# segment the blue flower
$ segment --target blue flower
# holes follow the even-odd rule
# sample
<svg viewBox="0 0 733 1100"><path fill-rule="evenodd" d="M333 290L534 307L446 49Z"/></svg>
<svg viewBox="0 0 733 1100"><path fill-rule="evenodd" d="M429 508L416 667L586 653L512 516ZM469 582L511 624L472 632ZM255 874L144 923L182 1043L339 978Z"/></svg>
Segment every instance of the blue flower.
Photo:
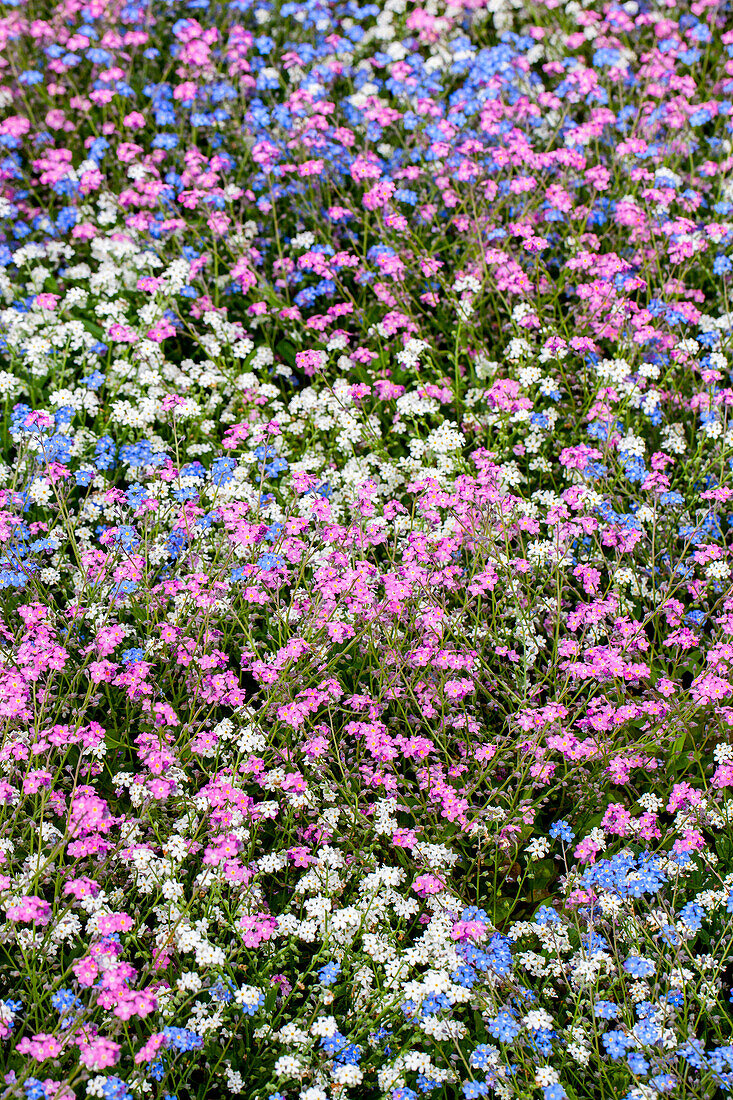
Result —
<svg viewBox="0 0 733 1100"><path fill-rule="evenodd" d="M623 964L624 970L634 977L643 978L652 975L655 971L654 965L650 960L635 956L630 956Z"/></svg>
<svg viewBox="0 0 733 1100"><path fill-rule="evenodd" d="M327 964L318 971L319 980L324 985L331 985L336 981L341 971L341 966L339 962L334 961Z"/></svg>
<svg viewBox="0 0 733 1100"><path fill-rule="evenodd" d="M705 910L698 904L694 902L689 902L680 910L679 919L691 931L698 931L702 928L702 924L705 914Z"/></svg>
<svg viewBox="0 0 733 1100"><path fill-rule="evenodd" d="M71 989L61 989L51 996L51 1002L54 1008L62 1014L79 1007L82 1005L81 1000L75 995Z"/></svg>
<svg viewBox="0 0 733 1100"><path fill-rule="evenodd" d="M95 463L99 470L104 470L112 468L115 464L116 446L113 439L109 436L103 436L95 443Z"/></svg>
<svg viewBox="0 0 733 1100"><path fill-rule="evenodd" d="M276 476L280 473L288 469L289 465L286 459L279 456L272 461L266 464L264 468L265 472L268 476Z"/></svg>
<svg viewBox="0 0 733 1100"><path fill-rule="evenodd" d="M95 393L102 385L105 379L105 374L95 369L90 375L81 379L81 383L85 385Z"/></svg>
<svg viewBox="0 0 733 1100"><path fill-rule="evenodd" d="M584 949L591 955L609 950L609 945L607 940L593 930L589 932L581 934L581 943Z"/></svg>
<svg viewBox="0 0 733 1100"><path fill-rule="evenodd" d="M628 480L633 483L641 483L646 477L648 472L642 459L635 457L627 461L624 465L624 473Z"/></svg>
<svg viewBox="0 0 733 1100"><path fill-rule="evenodd" d="M109 147L109 143L105 137L96 137L91 144L87 154L88 158L97 162L98 163L102 160Z"/></svg>
<svg viewBox="0 0 733 1100"><path fill-rule="evenodd" d="M557 1083L544 1087L543 1094L544 1100L565 1100L567 1094L563 1087L558 1083Z"/></svg>
<svg viewBox="0 0 733 1100"><path fill-rule="evenodd" d="M455 984L463 986L470 989L477 983L478 976L475 970L469 966L461 966L451 973L451 979Z"/></svg>
<svg viewBox="0 0 733 1100"><path fill-rule="evenodd" d="M78 212L75 206L69 206L61 210L56 220L56 225L60 232L67 232L77 224L78 218Z"/></svg>
<svg viewBox="0 0 733 1100"><path fill-rule="evenodd" d="M191 486L186 487L176 488L172 490L171 494L178 503L182 503L193 500L198 498L198 492L195 487Z"/></svg>
<svg viewBox="0 0 733 1100"><path fill-rule="evenodd" d="M521 1028L510 1011L506 1009L502 1009L497 1015L495 1019L488 1021L488 1031L493 1037L502 1042L510 1043L519 1035Z"/></svg>
<svg viewBox="0 0 733 1100"><path fill-rule="evenodd" d="M469 1058L469 1063L471 1067L481 1069L487 1068L491 1063L491 1057L493 1052L493 1048L485 1044L481 1044L473 1051Z"/></svg>
<svg viewBox="0 0 733 1100"><path fill-rule="evenodd" d="M549 830L549 835L552 839L556 839L560 838L564 843L569 843L574 839L575 835L573 831L565 820L561 820L554 823Z"/></svg>
<svg viewBox="0 0 733 1100"><path fill-rule="evenodd" d="M603 1034L602 1039L607 1052L612 1059L616 1060L624 1056L627 1048L633 1044L633 1040L625 1033L619 1030L614 1030Z"/></svg>
<svg viewBox="0 0 733 1100"><path fill-rule="evenodd" d="M173 150L178 144L179 139L176 134L168 133L159 133L152 139L151 146L154 148L159 148L167 150ZM175 115L172 120L175 122Z"/></svg>
<svg viewBox="0 0 733 1100"><path fill-rule="evenodd" d="M697 1069L701 1069L705 1067L706 1061L706 1053L703 1045L698 1039L691 1039L676 1052L682 1057L692 1066Z"/></svg>
<svg viewBox="0 0 733 1100"><path fill-rule="evenodd" d="M128 525L123 525L118 528L114 535L113 540L114 544L122 546L123 549L128 551L134 549L139 543L139 537L133 527Z"/></svg>
<svg viewBox="0 0 733 1100"><path fill-rule="evenodd" d="M609 1020L617 1018L619 1013L618 1006L611 1002L606 1000L598 1000L594 1007L594 1016Z"/></svg>
<svg viewBox="0 0 733 1100"><path fill-rule="evenodd" d="M423 1093L427 1093L441 1088L441 1082L428 1077L422 1073L418 1073L416 1080L416 1083L419 1089Z"/></svg>
<svg viewBox="0 0 733 1100"><path fill-rule="evenodd" d="M471 1081L465 1081L462 1087L466 1100L471 1100L488 1094L489 1086L487 1082Z"/></svg>
<svg viewBox="0 0 733 1100"><path fill-rule="evenodd" d="M432 1015L436 1014L442 1009L450 1009L451 1003L444 994L431 993L422 1001L421 1010L423 1015Z"/></svg>
<svg viewBox="0 0 733 1100"><path fill-rule="evenodd" d="M170 1045L181 1051L188 1051L201 1048L203 1044L203 1038L190 1030L173 1027L167 1027L163 1029L163 1035Z"/></svg>
<svg viewBox="0 0 733 1100"><path fill-rule="evenodd" d="M262 555L258 558L257 565L263 572L267 572L275 568L280 567L285 565L285 560L277 554L267 553Z"/></svg>
<svg viewBox="0 0 733 1100"><path fill-rule="evenodd" d="M193 477L204 478L206 475L206 471L202 463L198 461L193 461L182 466L180 472L180 477Z"/></svg>
<svg viewBox="0 0 733 1100"><path fill-rule="evenodd" d="M145 654L143 648L131 648L122 652L121 659L124 664L133 664L144 660Z"/></svg>
<svg viewBox="0 0 733 1100"><path fill-rule="evenodd" d="M338 1054L335 1060L337 1064L345 1064L358 1065L363 1052L361 1046L352 1043L345 1046Z"/></svg>
<svg viewBox="0 0 733 1100"><path fill-rule="evenodd" d="M633 1052L627 1055L627 1063L632 1072L637 1075L647 1074L649 1068L649 1062L645 1059L643 1055L637 1052Z"/></svg>
<svg viewBox="0 0 733 1100"><path fill-rule="evenodd" d="M554 924L560 922L560 917L556 910L546 906L540 906L534 916L534 922L541 926L552 923Z"/></svg>
<svg viewBox="0 0 733 1100"><path fill-rule="evenodd" d="M143 485L139 483L134 483L127 488L125 493L128 505L133 509L137 509L147 497L147 491Z"/></svg>
<svg viewBox="0 0 733 1100"><path fill-rule="evenodd" d="M236 460L229 457L218 457L212 464L210 475L212 484L218 487L227 484L233 480L233 472L236 467Z"/></svg>
<svg viewBox="0 0 733 1100"><path fill-rule="evenodd" d="M220 1002L229 1003L233 1000L234 994L233 990L236 990L236 987L230 978L229 983L230 987L225 986L223 981L219 980L210 990L210 994L213 999Z"/></svg>
<svg viewBox="0 0 733 1100"><path fill-rule="evenodd" d="M346 1040L340 1032L336 1031L333 1035L329 1036L323 1037L320 1044L322 1049L326 1051L327 1054L332 1055L338 1054L347 1044Z"/></svg>
<svg viewBox="0 0 733 1100"><path fill-rule="evenodd" d="M654 1020L649 1018L646 1018L639 1021L634 1027L633 1031L639 1041L645 1045L652 1045L658 1042L662 1036L661 1030Z"/></svg>

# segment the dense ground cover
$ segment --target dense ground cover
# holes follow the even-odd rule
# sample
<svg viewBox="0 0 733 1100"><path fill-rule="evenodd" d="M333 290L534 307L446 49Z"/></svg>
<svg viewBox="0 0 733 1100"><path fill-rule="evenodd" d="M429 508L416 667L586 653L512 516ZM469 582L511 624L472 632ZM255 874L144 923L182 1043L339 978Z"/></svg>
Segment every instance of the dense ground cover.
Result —
<svg viewBox="0 0 733 1100"><path fill-rule="evenodd" d="M471 2L165 2L27 2L0 13L0 310L2 418L0 616L0 1024L3 1098L387 1100L492 1096L543 1100L722 1096L733 1083L733 746L731 258L733 243L733 11L728 3Z"/></svg>

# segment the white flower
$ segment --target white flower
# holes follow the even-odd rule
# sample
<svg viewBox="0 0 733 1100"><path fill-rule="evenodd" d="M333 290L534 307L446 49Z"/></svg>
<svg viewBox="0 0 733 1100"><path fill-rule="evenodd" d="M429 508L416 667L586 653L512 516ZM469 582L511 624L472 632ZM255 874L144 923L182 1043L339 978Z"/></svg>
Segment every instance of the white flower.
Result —
<svg viewBox="0 0 733 1100"><path fill-rule="evenodd" d="M586 1066L590 1063L591 1049L583 1044L577 1043L572 1043L567 1046L567 1051L570 1057L581 1065Z"/></svg>
<svg viewBox="0 0 733 1100"><path fill-rule="evenodd" d="M316 241L315 235L309 231L301 232L291 239L290 244L291 248L295 250L300 249L309 249Z"/></svg>
<svg viewBox="0 0 733 1100"><path fill-rule="evenodd" d="M44 478L35 478L31 484L27 491L28 496L31 501L37 504L45 504L53 497L53 490L50 481Z"/></svg>
<svg viewBox="0 0 733 1100"><path fill-rule="evenodd" d="M231 1067L227 1067L226 1073L227 1085L231 1092L238 1093L242 1091L244 1082L241 1074L232 1070Z"/></svg>
<svg viewBox="0 0 733 1100"><path fill-rule="evenodd" d="M419 1051L413 1051L406 1054L404 1059L405 1068L411 1071L427 1074L431 1067L431 1061L430 1057L427 1053Z"/></svg>
<svg viewBox="0 0 733 1100"><path fill-rule="evenodd" d="M551 845L549 841L546 837L536 837L531 839L525 850L532 861L536 861L541 859L550 851Z"/></svg>
<svg viewBox="0 0 733 1100"><path fill-rule="evenodd" d="M333 1070L331 1075L333 1079L337 1084L349 1086L357 1085L361 1083L364 1075L362 1070L357 1065L337 1065Z"/></svg>
<svg viewBox="0 0 733 1100"><path fill-rule="evenodd" d="M329 1037L335 1034L338 1029L337 1022L333 1016L323 1016L317 1018L311 1026L310 1031L311 1035L315 1037Z"/></svg>
<svg viewBox="0 0 733 1100"><path fill-rule="evenodd" d="M303 1064L299 1058L291 1055L284 1055L277 1060L274 1066L274 1076L295 1077L299 1077L303 1070Z"/></svg>
<svg viewBox="0 0 733 1100"><path fill-rule="evenodd" d="M542 1066L536 1071L535 1078L535 1083L540 1087L546 1087L555 1084L559 1082L559 1075L554 1069L548 1066Z"/></svg>
<svg viewBox="0 0 733 1100"><path fill-rule="evenodd" d="M87 1083L86 1088L86 1092L88 1096L97 1097L105 1097L108 1086L108 1079L106 1075L99 1075L90 1079Z"/></svg>
<svg viewBox="0 0 733 1100"><path fill-rule="evenodd" d="M546 1010L541 1009L532 1010L525 1016L524 1021L525 1025L532 1030L551 1029L553 1024L552 1018Z"/></svg>

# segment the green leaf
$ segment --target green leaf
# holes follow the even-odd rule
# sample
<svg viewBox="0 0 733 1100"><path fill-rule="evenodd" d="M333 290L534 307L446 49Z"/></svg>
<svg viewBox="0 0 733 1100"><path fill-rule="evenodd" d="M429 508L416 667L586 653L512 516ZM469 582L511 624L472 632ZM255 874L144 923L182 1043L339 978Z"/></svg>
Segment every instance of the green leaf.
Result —
<svg viewBox="0 0 733 1100"><path fill-rule="evenodd" d="M296 349L290 340L282 339L276 346L276 351L291 368L295 368L295 359Z"/></svg>

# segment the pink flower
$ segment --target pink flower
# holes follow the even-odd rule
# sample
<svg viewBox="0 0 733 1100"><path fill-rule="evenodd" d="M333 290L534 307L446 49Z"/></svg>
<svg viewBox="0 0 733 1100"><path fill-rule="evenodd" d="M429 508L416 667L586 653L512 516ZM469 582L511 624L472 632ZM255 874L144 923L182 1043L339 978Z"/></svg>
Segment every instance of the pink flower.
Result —
<svg viewBox="0 0 733 1100"><path fill-rule="evenodd" d="M192 81L185 81L175 87L173 91L173 98L176 100L193 100L197 93L197 84Z"/></svg>
<svg viewBox="0 0 733 1100"><path fill-rule="evenodd" d="M445 887L445 882L437 876L432 874L425 874L416 878L412 884L412 888L418 895L423 897L440 893Z"/></svg>
<svg viewBox="0 0 733 1100"><path fill-rule="evenodd" d="M82 1065L93 1070L101 1070L116 1064L120 1057L121 1045L105 1038L100 1037L88 1042L82 1039L79 1043L80 1052L79 1059Z"/></svg>
<svg viewBox="0 0 733 1100"><path fill-rule="evenodd" d="M251 916L241 917L240 928L243 938L244 945L249 948L257 947L262 942L268 941L274 934L277 928L277 921L267 914L258 914Z"/></svg>
<svg viewBox="0 0 733 1100"><path fill-rule="evenodd" d="M169 319L163 318L156 324L147 331L147 338L154 342L160 343L167 338L174 335L176 331L175 327Z"/></svg>
<svg viewBox="0 0 733 1100"><path fill-rule="evenodd" d="M174 789L176 785L174 779L156 778L148 781L147 788L154 799L161 800L167 798Z"/></svg>
<svg viewBox="0 0 733 1100"><path fill-rule="evenodd" d="M134 111L123 117L123 125L129 129L141 129L145 127L146 121L141 112L137 111Z"/></svg>
<svg viewBox="0 0 733 1100"><path fill-rule="evenodd" d="M688 806L694 806L700 804L702 797L702 793L699 789L692 788L688 782L675 783L666 807L667 811L672 813Z"/></svg>
<svg viewBox="0 0 733 1100"><path fill-rule="evenodd" d="M451 939L461 942L466 942L470 940L474 942L479 942L485 939L487 935L487 925L480 921L462 921L455 922L452 928L451 935Z"/></svg>
<svg viewBox="0 0 733 1100"><path fill-rule="evenodd" d="M117 148L117 158L123 163L129 163L144 152L143 148L135 143L127 142L122 142Z"/></svg>
<svg viewBox="0 0 733 1100"><path fill-rule="evenodd" d="M89 678L93 683L108 682L112 680L114 674L119 666L107 660L102 660L89 663L88 669Z"/></svg>
<svg viewBox="0 0 733 1100"><path fill-rule="evenodd" d="M324 165L324 161L320 159L304 161L298 168L298 175L303 178L313 176L318 176L323 173Z"/></svg>
<svg viewBox="0 0 733 1100"><path fill-rule="evenodd" d="M63 1043L51 1034L39 1033L30 1038L26 1036L19 1041L16 1048L20 1054L28 1054L36 1060L41 1061L59 1056L63 1049Z"/></svg>
<svg viewBox="0 0 733 1100"><path fill-rule="evenodd" d="M632 819L630 812L622 805L613 803L608 806L601 823L603 829L618 836L623 837L630 835L633 831L631 823Z"/></svg>
<svg viewBox="0 0 733 1100"><path fill-rule="evenodd" d="M79 183L80 193L85 196L91 193L99 188L103 182L104 178L102 174L97 168L94 168L82 173ZM89 226L94 230L94 234L98 230L93 226Z"/></svg>
<svg viewBox="0 0 733 1100"><path fill-rule="evenodd" d="M374 154L358 155L349 169L352 179L358 181L370 178L375 179L379 179L382 174L382 170Z"/></svg>
<svg viewBox="0 0 733 1100"><path fill-rule="evenodd" d="M388 203L395 191L395 184L390 181L382 181L382 179L363 195L362 202L365 209L372 211L384 206Z"/></svg>
<svg viewBox="0 0 733 1100"><path fill-rule="evenodd" d="M55 311L59 298L58 294L48 293L41 293L36 296L34 304L43 309L50 311Z"/></svg>
<svg viewBox="0 0 733 1100"><path fill-rule="evenodd" d="M81 877L82 878L73 879L66 883L64 887L64 894L71 894L79 900L83 898L95 896L98 892L99 888L98 884L89 878Z"/></svg>
<svg viewBox="0 0 733 1100"><path fill-rule="evenodd" d="M720 789L726 787L733 786L733 765L729 764L721 764L716 769L711 782L713 787Z"/></svg>
<svg viewBox="0 0 733 1100"><path fill-rule="evenodd" d="M97 229L92 223L80 223L73 227L71 234L72 238L85 241L93 239L97 234Z"/></svg>
<svg viewBox="0 0 733 1100"><path fill-rule="evenodd" d="M699 831L690 829L685 831L682 836L676 840L673 846L673 851L677 853L690 852L702 850L705 846L705 841L702 835Z"/></svg>
<svg viewBox="0 0 733 1100"><path fill-rule="evenodd" d="M311 853L309 849L301 846L288 849L288 854L295 867L306 867L315 861L315 857Z"/></svg>
<svg viewBox="0 0 733 1100"><path fill-rule="evenodd" d="M135 1054L134 1059L135 1064L139 1065L144 1062L149 1062L153 1060L158 1050L166 1045L166 1040L163 1033L159 1032L152 1035L141 1049Z"/></svg>
<svg viewBox="0 0 733 1100"><path fill-rule="evenodd" d="M592 865L595 861L598 853L602 850L602 845L588 837L586 837L578 844L574 850L574 856L583 863L590 862Z"/></svg>
<svg viewBox="0 0 733 1100"><path fill-rule="evenodd" d="M97 929L103 935L124 931L128 931L134 927L134 921L127 913L121 912L107 914L97 916Z"/></svg>
<svg viewBox="0 0 733 1100"><path fill-rule="evenodd" d="M318 371L322 371L326 362L326 356L324 352L320 351L304 351L302 352L297 352L295 358L298 369L303 371L309 378L315 375Z"/></svg>
<svg viewBox="0 0 733 1100"><path fill-rule="evenodd" d="M450 699L459 700L464 698L474 690L474 684L470 679L447 680L444 686L445 695Z"/></svg>
<svg viewBox="0 0 733 1100"><path fill-rule="evenodd" d="M11 116L3 120L0 124L0 134L5 135L10 135L14 137L21 137L28 133L31 127L30 120L24 116Z"/></svg>
<svg viewBox="0 0 733 1100"><path fill-rule="evenodd" d="M12 921L23 923L36 923L40 925L47 925L51 918L51 905L42 898L33 895L22 897L18 904L9 906L6 910L7 918Z"/></svg>
<svg viewBox="0 0 733 1100"><path fill-rule="evenodd" d="M72 964L72 969L80 985L84 987L88 987L92 986L98 975L98 967L94 959L85 957Z"/></svg>
<svg viewBox="0 0 733 1100"><path fill-rule="evenodd" d="M109 337L116 342L121 343L135 343L138 339L138 334L131 327L117 323L113 323L109 330Z"/></svg>

